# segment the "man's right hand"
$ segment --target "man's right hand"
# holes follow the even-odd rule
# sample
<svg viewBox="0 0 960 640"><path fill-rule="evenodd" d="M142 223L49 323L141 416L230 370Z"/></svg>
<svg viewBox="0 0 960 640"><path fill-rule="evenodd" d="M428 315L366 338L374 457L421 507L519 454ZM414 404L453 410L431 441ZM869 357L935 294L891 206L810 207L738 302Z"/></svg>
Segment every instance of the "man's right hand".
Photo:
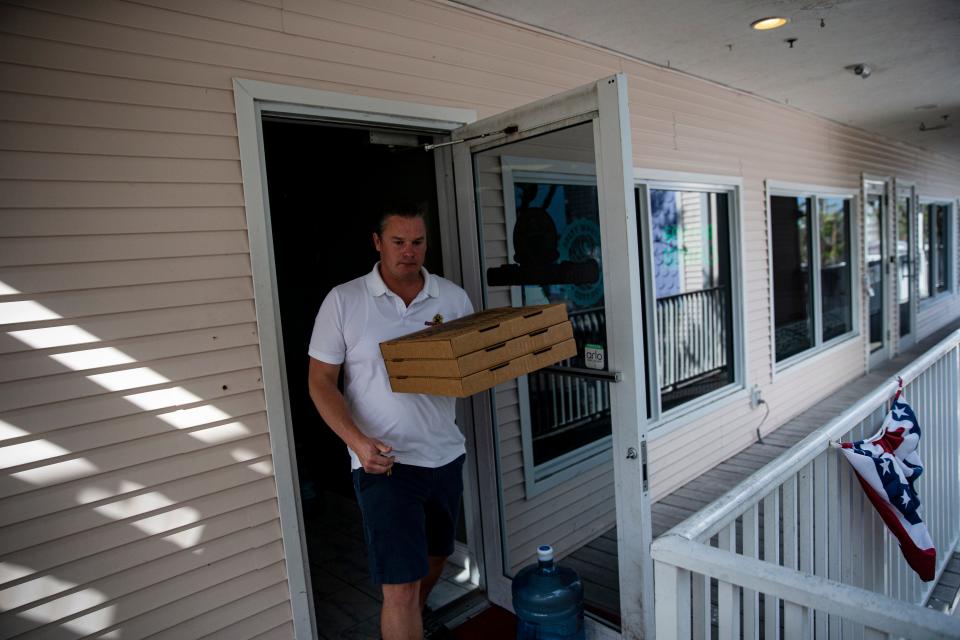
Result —
<svg viewBox="0 0 960 640"><path fill-rule="evenodd" d="M344 399L337 386L337 380L341 366L322 362L310 357L309 386L310 395L321 416L327 424L356 455L365 471L372 474L382 474L388 472L394 463L394 457L389 455L392 451L391 447L378 440L366 436L355 424Z"/></svg>
<svg viewBox="0 0 960 640"><path fill-rule="evenodd" d="M392 447L386 445L380 441L372 438L365 437L357 447L353 449L359 460L365 472L372 474L382 474L388 472L394 464L395 457L387 455L392 451Z"/></svg>

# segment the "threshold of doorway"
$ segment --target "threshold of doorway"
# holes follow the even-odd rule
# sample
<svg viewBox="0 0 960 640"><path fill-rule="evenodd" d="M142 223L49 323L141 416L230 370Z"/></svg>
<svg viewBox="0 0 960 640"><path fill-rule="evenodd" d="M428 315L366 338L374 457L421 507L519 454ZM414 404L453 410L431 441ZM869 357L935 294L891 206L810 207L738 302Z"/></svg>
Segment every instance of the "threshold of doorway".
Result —
<svg viewBox="0 0 960 640"><path fill-rule="evenodd" d="M431 613L424 621L424 635L427 640L442 640L446 639L467 640L488 640L492 638L511 638L516 636L516 617L509 611L493 604L481 592L473 592Z"/></svg>

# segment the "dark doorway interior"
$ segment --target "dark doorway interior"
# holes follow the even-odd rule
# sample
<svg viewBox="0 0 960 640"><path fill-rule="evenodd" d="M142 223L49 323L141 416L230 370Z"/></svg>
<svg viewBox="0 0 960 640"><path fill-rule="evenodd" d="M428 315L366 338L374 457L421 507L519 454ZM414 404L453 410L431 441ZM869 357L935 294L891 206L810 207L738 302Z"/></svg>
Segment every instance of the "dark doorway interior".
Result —
<svg viewBox="0 0 960 640"><path fill-rule="evenodd" d="M353 499L346 448L321 420L307 394L307 349L317 310L330 288L369 272L377 258L371 238L377 212L386 198L422 203L429 209L431 235L428 239L427 269L434 273L442 272L437 220L436 184L433 154L424 152L421 147L371 143L371 134L402 142L432 142L432 136L377 134L370 129L328 125L309 121L264 117L263 132L273 246L286 367L287 382L304 511L318 507L324 488Z"/></svg>
<svg viewBox="0 0 960 640"><path fill-rule="evenodd" d="M352 488L349 457L343 444L318 416L307 391L308 346L318 308L331 287L368 273L377 259L371 236L378 212L385 200L421 203L428 211L428 251L426 268L432 273L443 274L439 235L435 157L418 146L433 141L433 135L345 125L264 114L262 126L273 251L283 341L286 381L294 438L307 547L320 638L378 638L379 589L368 580L360 519ZM457 573L452 567L444 579ZM458 586L451 579L448 590Z"/></svg>

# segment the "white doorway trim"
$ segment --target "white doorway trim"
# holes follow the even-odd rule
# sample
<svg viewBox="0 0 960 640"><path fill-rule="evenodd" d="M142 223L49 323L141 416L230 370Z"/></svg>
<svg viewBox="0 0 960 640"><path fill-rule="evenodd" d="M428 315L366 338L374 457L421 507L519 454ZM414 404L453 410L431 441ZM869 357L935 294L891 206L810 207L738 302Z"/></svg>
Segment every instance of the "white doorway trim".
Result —
<svg viewBox="0 0 960 640"><path fill-rule="evenodd" d="M880 176L863 173L862 178L862 190L859 211L863 226L862 239L863 245L862 249L863 263L860 270L863 275L861 296L867 324L863 332L868 372L891 357L893 337L893 312L899 313L899 306L896 302L896 277L895 258L891 260L896 248L895 207L895 198L892 193L893 180L891 176ZM881 332L882 346L876 353L871 353L870 326L869 266L868 238L866 224L866 211L871 195L881 195L881 205L880 236L882 240L881 263L881 274L882 290L874 293L881 296Z"/></svg>
<svg viewBox="0 0 960 640"><path fill-rule="evenodd" d="M896 347L895 353L901 353L915 343L917 339L918 302L919 292L917 273L917 257L918 231L916 227L916 215L918 203L916 183L912 181L894 178L891 189L892 199L891 210L894 216L894 237L896 242L900 217L897 209L899 201L902 197L907 198L909 206L907 213L908 245L907 259L910 266L910 275L907 285L910 297L908 305L908 317L910 325L910 333L902 335L900 316L897 316ZM899 295L895 299L899 315L900 306ZM896 280L899 288L900 276L898 268L896 275Z"/></svg>
<svg viewBox="0 0 960 640"><path fill-rule="evenodd" d="M246 216L260 345L266 410L277 490L281 529L291 601L295 638L308 640L317 636L307 562L295 458L293 454L293 434L287 397L276 279L274 266L260 113L263 109L349 122L399 126L447 132L477 119L476 113L470 110L381 99L236 78L233 82Z"/></svg>

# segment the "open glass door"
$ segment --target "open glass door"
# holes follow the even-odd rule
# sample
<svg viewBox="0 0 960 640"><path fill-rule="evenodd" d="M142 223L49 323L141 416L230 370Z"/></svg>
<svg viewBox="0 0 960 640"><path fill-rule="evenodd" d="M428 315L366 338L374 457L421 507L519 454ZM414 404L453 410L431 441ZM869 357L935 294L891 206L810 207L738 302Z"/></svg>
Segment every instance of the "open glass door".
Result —
<svg viewBox="0 0 960 640"><path fill-rule="evenodd" d="M916 271L917 259L917 245L914 187L899 182L896 187L896 247L898 319L898 353L914 344L916 316L917 277Z"/></svg>
<svg viewBox="0 0 960 640"><path fill-rule="evenodd" d="M652 632L652 576L649 558L650 520L644 465L646 432L642 342L638 258L625 78L619 75L480 121L453 132L456 182L465 286L485 308L563 302L567 307L579 349L576 357L473 397L484 545L483 582L493 603L511 608L511 579L519 569L535 561L537 545L551 544L562 563L577 569L585 581L589 624L601 632L618 626L633 638Z"/></svg>
<svg viewBox="0 0 960 640"><path fill-rule="evenodd" d="M866 262L866 277L869 327L868 331L870 355L869 362L871 369L889 357L889 336L890 296L889 275L890 253L889 244L890 231L887 183L883 181L864 180L864 239Z"/></svg>

